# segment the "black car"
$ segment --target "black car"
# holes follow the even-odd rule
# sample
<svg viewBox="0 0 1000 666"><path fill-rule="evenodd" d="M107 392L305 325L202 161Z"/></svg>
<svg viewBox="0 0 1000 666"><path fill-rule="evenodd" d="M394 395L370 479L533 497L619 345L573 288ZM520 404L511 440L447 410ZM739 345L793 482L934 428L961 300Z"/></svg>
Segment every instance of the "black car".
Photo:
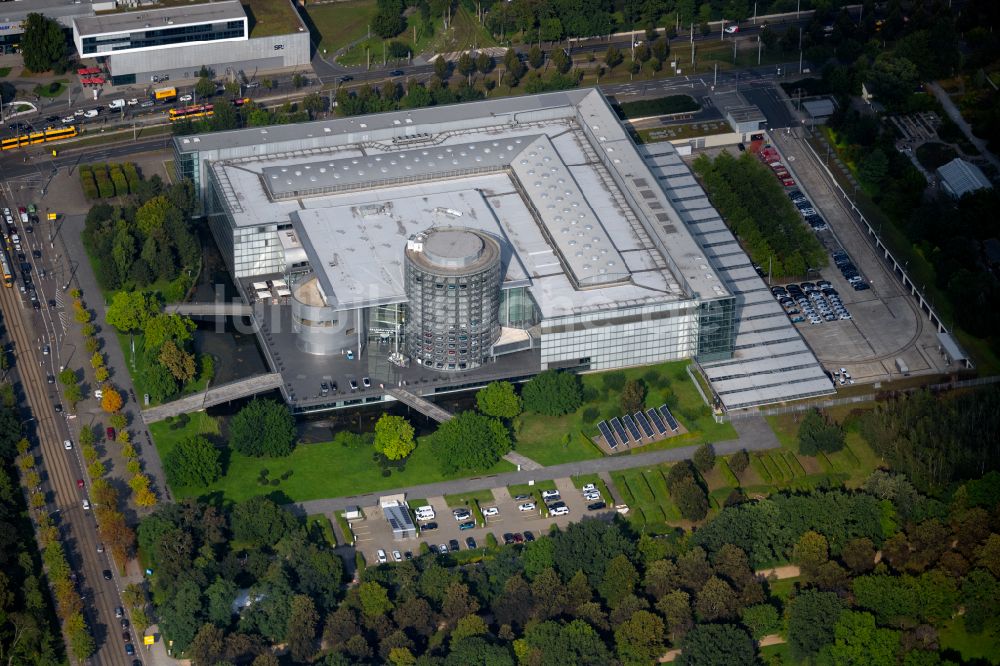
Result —
<svg viewBox="0 0 1000 666"><path fill-rule="evenodd" d="M407 560L411 560L413 559L413 555L411 551L405 551L404 554L404 559Z"/></svg>
<svg viewBox="0 0 1000 666"><path fill-rule="evenodd" d="M514 543L514 538L512 533L505 533L502 537L504 544L509 545Z"/></svg>
<svg viewBox="0 0 1000 666"><path fill-rule="evenodd" d="M535 540L535 536L534 536L533 532L526 530L523 534L525 542L531 542Z"/></svg>
<svg viewBox="0 0 1000 666"><path fill-rule="evenodd" d="M135 651L134 647L132 643L127 643L126 642L125 647L126 654L130 656L134 656L135 655Z"/></svg>
<svg viewBox="0 0 1000 666"><path fill-rule="evenodd" d="M605 502L599 501L588 505L588 510L593 511L600 510L606 508Z"/></svg>
<svg viewBox="0 0 1000 666"><path fill-rule="evenodd" d="M56 115L52 115L45 118L46 122L52 124L56 123L60 121L60 116Z"/></svg>
<svg viewBox="0 0 1000 666"><path fill-rule="evenodd" d="M56 301L53 299L49 299L48 302L48 307L53 308L57 307Z"/></svg>
<svg viewBox="0 0 1000 666"><path fill-rule="evenodd" d="M129 620L126 618L121 618L120 622L122 630L124 630L128 629L129 625Z"/></svg>
<svg viewBox="0 0 1000 666"><path fill-rule="evenodd" d="M351 81L355 78L354 77L350 75L344 75L339 78L339 82L342 83L346 83Z"/></svg>
<svg viewBox="0 0 1000 666"><path fill-rule="evenodd" d="M36 249L32 251L32 254L33 258L37 259L41 258L42 255L41 251Z"/></svg>
<svg viewBox="0 0 1000 666"><path fill-rule="evenodd" d="M62 405L58 403L57 402L54 406L56 413L61 413L62 411Z"/></svg>
<svg viewBox="0 0 1000 666"><path fill-rule="evenodd" d="M421 526L421 531L430 531L438 529L438 524L435 522L430 522Z"/></svg>
<svg viewBox="0 0 1000 666"><path fill-rule="evenodd" d="M465 542L466 544L468 549L474 549L478 546L474 538L470 536L466 538Z"/></svg>
<svg viewBox="0 0 1000 666"><path fill-rule="evenodd" d="M405 72L402 70L398 70L398 69L390 72L390 76L394 77L401 76L405 75Z"/></svg>
<svg viewBox="0 0 1000 666"><path fill-rule="evenodd" d="M122 632L123 642L127 643L131 642L131 637L129 632L128 631L124 631Z"/></svg>
<svg viewBox="0 0 1000 666"><path fill-rule="evenodd" d="M112 571L107 569L103 570L102 575L105 580L112 580L113 576Z"/></svg>
<svg viewBox="0 0 1000 666"><path fill-rule="evenodd" d="M452 552L456 552L461 548L457 539L451 539L448 543L449 548Z"/></svg>
<svg viewBox="0 0 1000 666"><path fill-rule="evenodd" d="M53 384L55 383L55 379L54 376L50 375L47 375L47 381L49 384Z"/></svg>

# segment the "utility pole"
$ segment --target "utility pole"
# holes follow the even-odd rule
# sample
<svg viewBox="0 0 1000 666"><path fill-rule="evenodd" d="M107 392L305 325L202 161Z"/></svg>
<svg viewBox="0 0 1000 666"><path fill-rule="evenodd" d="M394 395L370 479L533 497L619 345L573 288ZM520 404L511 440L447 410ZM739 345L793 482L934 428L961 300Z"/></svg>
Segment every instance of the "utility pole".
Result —
<svg viewBox="0 0 1000 666"><path fill-rule="evenodd" d="M800 52L799 65L799 74L802 75L803 65L802 38L802 29L800 25L799 30L799 48Z"/></svg>
<svg viewBox="0 0 1000 666"><path fill-rule="evenodd" d="M734 34L733 45L733 61L734 65L736 64L737 54L737 40Z"/></svg>
<svg viewBox="0 0 1000 666"><path fill-rule="evenodd" d="M717 85L718 63L715 63L714 70L713 86L713 90Z"/></svg>
<svg viewBox="0 0 1000 666"><path fill-rule="evenodd" d="M726 20L722 19L720 23L720 41L724 41L725 30L725 26Z"/></svg>
<svg viewBox="0 0 1000 666"><path fill-rule="evenodd" d="M695 44L693 38L693 22L690 29L691 39L691 63L693 68L695 61Z"/></svg>
<svg viewBox="0 0 1000 666"><path fill-rule="evenodd" d="M754 2L753 21L754 26L758 25L757 24L757 2Z"/></svg>
<svg viewBox="0 0 1000 666"><path fill-rule="evenodd" d="M757 38L758 50L758 67L761 63L762 47L762 45L759 33L758 34Z"/></svg>

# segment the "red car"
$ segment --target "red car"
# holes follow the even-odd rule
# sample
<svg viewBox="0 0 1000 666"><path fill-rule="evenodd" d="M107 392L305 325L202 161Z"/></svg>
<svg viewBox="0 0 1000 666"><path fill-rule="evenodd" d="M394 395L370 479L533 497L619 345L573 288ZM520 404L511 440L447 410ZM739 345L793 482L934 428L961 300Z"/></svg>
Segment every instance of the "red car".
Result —
<svg viewBox="0 0 1000 666"><path fill-rule="evenodd" d="M77 487L81 489L83 489L85 485L83 479L78 479L77 482Z"/></svg>
<svg viewBox="0 0 1000 666"><path fill-rule="evenodd" d="M110 426L106 428L106 436L107 440L112 441L114 440L115 436L115 430L114 428Z"/></svg>

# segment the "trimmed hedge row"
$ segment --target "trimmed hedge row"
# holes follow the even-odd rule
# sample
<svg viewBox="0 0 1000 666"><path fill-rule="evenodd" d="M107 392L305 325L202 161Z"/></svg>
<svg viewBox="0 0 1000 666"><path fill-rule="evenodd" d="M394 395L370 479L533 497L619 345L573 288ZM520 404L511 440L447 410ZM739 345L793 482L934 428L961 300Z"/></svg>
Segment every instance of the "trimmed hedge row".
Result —
<svg viewBox="0 0 1000 666"><path fill-rule="evenodd" d="M117 196L125 196L134 192L141 177L134 163L129 162L122 164L107 164L81 165L79 172L84 195L89 199L106 198Z"/></svg>

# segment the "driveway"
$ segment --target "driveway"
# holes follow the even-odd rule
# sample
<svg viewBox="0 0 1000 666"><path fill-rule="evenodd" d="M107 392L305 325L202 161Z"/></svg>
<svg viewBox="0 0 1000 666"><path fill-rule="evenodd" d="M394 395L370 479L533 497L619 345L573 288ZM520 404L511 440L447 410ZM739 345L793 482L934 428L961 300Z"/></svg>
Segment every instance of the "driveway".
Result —
<svg viewBox="0 0 1000 666"><path fill-rule="evenodd" d="M951 120L956 123L969 140L996 169L1000 170L1000 160L989 150L985 141L975 136L970 125L964 118L959 110L946 92L941 87L937 82L931 82L929 86Z"/></svg>

